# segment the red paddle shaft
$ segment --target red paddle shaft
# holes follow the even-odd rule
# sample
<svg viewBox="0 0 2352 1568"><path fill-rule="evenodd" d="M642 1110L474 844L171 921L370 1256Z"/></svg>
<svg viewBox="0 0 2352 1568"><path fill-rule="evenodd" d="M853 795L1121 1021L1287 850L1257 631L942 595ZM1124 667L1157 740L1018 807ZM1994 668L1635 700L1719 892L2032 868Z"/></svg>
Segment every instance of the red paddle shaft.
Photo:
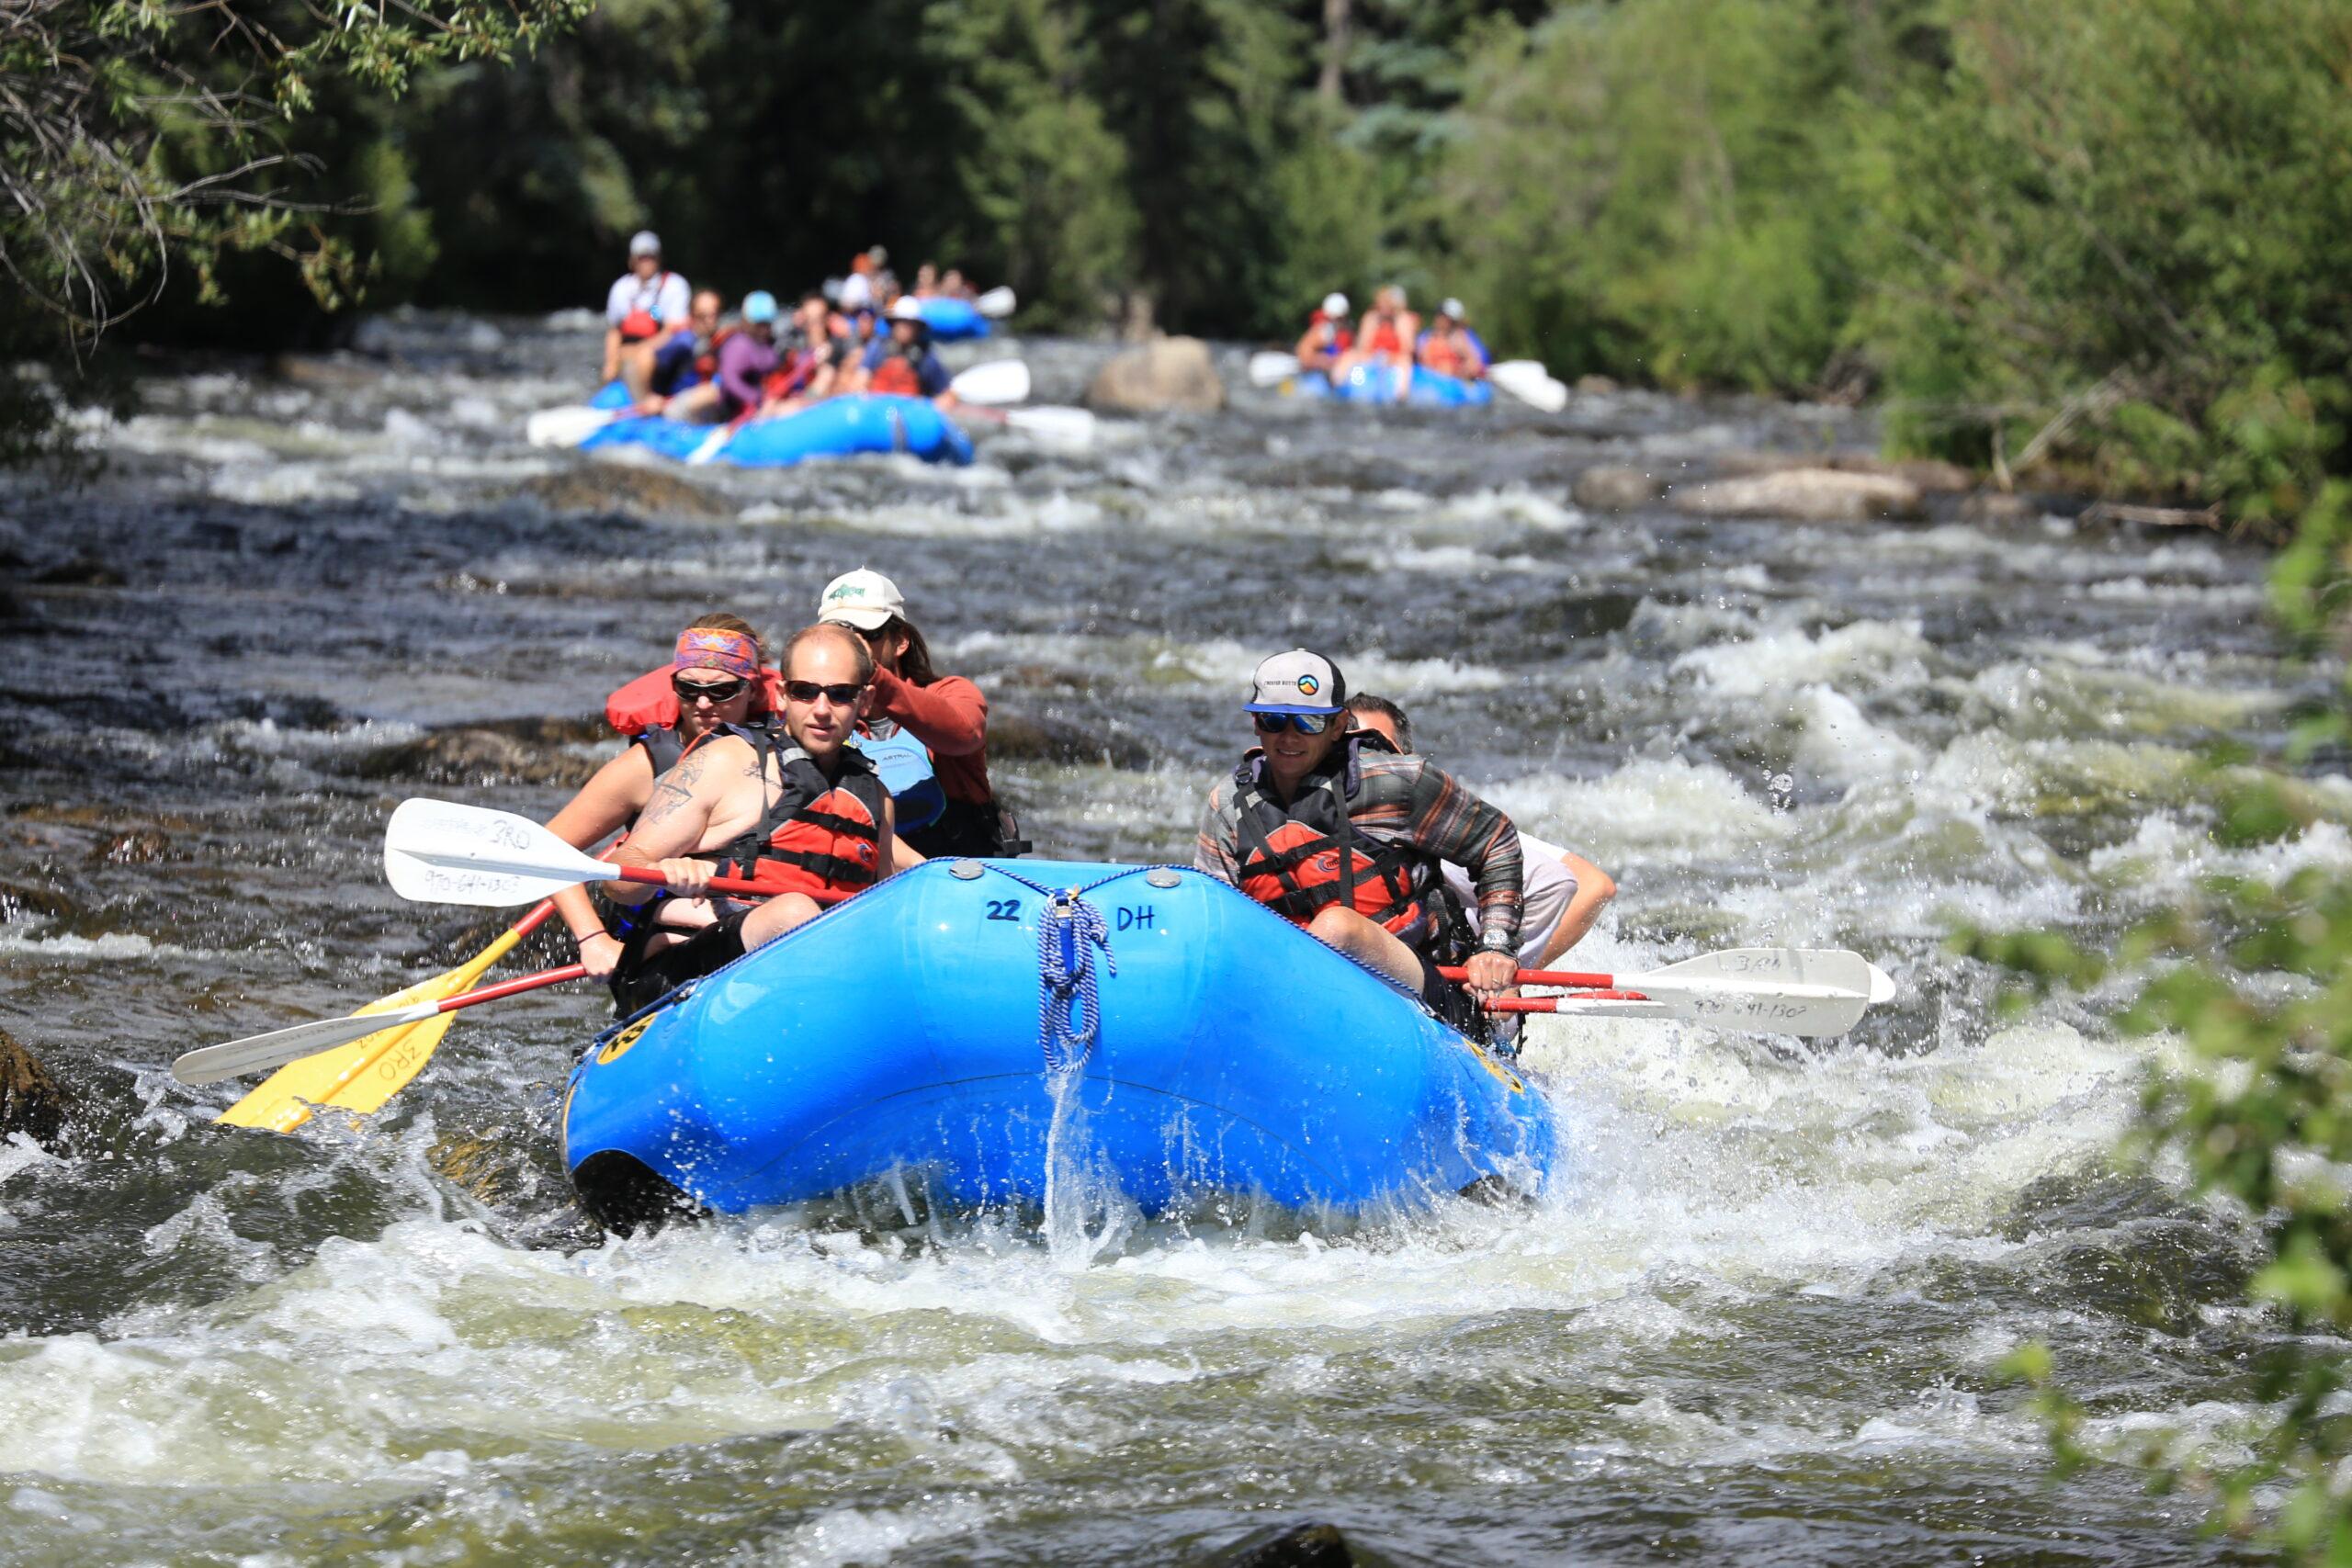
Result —
<svg viewBox="0 0 2352 1568"><path fill-rule="evenodd" d="M1608 974L1519 969L1516 974L1514 984L1556 987L1581 989L1610 989L1617 985L1617 978ZM1466 977L1466 968L1459 966L1441 966L1439 972L1444 977L1458 981Z"/></svg>
<svg viewBox="0 0 2352 1568"><path fill-rule="evenodd" d="M771 897L785 890L761 885L749 879L713 876L707 886L709 892L740 897ZM616 869L619 880L667 887L668 880L653 867L620 866ZM814 902L821 905L839 902L852 895L848 892L829 890L800 890Z"/></svg>
<svg viewBox="0 0 2352 1568"><path fill-rule="evenodd" d="M435 1013L446 1013L549 986L583 978L586 972L581 964L573 964L525 976L462 993L441 1001L434 1010Z"/></svg>
<svg viewBox="0 0 2352 1568"><path fill-rule="evenodd" d="M1557 1011L1559 1002L1606 1001L1641 1002L1652 999L1640 992L1611 989L1580 990L1566 997L1527 998L1496 998L1481 1003L1486 1011L1503 1013L1548 1013Z"/></svg>

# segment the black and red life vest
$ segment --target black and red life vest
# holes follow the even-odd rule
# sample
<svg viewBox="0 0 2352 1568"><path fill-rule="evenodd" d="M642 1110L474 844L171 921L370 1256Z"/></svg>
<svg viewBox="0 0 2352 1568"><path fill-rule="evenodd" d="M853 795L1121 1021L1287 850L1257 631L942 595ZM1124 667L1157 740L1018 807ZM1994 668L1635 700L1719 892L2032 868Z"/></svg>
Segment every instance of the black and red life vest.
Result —
<svg viewBox="0 0 2352 1568"><path fill-rule="evenodd" d="M1277 802L1260 778L1257 761L1246 759L1235 775L1238 835L1238 887L1251 897L1303 927L1330 905L1346 905L1415 947L1425 944L1442 925L1431 898L1442 896L1441 874L1434 859L1408 846L1378 841L1354 829L1348 816L1344 780L1353 768L1354 744L1351 740L1340 766L1312 777L1287 807Z"/></svg>
<svg viewBox="0 0 2352 1568"><path fill-rule="evenodd" d="M764 773L771 759L782 774L782 790L755 827L707 857L718 861L720 875L751 878L769 893L855 893L878 880L881 835L888 795L866 758L853 747L841 752L839 779L831 781L799 746L762 734L746 734L762 754Z"/></svg>

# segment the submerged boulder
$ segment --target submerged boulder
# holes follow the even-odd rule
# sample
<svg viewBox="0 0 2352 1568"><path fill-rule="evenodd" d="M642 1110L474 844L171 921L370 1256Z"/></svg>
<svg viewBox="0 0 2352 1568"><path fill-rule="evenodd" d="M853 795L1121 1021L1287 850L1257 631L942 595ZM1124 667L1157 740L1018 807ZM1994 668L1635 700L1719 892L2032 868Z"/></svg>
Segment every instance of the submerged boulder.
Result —
<svg viewBox="0 0 2352 1568"><path fill-rule="evenodd" d="M1574 482L1571 495L1577 505L1588 511L1613 512L1633 510L1651 503L1666 491L1665 482L1650 471L1625 467L1600 466L1586 469Z"/></svg>
<svg viewBox="0 0 2352 1568"><path fill-rule="evenodd" d="M1212 362L1207 344L1196 338L1176 337L1157 340L1120 353L1103 366L1090 386L1085 401L1094 409L1120 412L1216 412L1226 405L1227 392Z"/></svg>
<svg viewBox="0 0 2352 1568"><path fill-rule="evenodd" d="M40 1063L5 1029L0 1029L0 1140L21 1132L45 1146L54 1143L62 1132L68 1107L66 1092Z"/></svg>
<svg viewBox="0 0 2352 1568"><path fill-rule="evenodd" d="M579 464L527 480L515 492L537 501L551 512L621 513L639 516L722 517L734 515L735 506L703 488L660 468L616 461Z"/></svg>
<svg viewBox="0 0 2352 1568"><path fill-rule="evenodd" d="M1279 1529L1249 1538L1220 1560L1223 1568L1351 1568L1357 1561L1340 1529L1329 1523L1312 1523Z"/></svg>
<svg viewBox="0 0 2352 1568"><path fill-rule="evenodd" d="M1666 499L1674 509L1699 516L1845 523L1917 518L1924 514L1920 487L1893 475L1855 473L1818 468L1792 469L1674 487Z"/></svg>

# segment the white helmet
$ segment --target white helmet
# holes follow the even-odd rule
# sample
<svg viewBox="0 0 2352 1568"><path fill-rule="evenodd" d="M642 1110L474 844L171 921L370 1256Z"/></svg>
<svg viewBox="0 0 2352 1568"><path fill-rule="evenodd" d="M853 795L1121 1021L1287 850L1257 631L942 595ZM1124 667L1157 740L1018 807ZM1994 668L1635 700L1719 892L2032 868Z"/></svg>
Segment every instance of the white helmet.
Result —
<svg viewBox="0 0 2352 1568"><path fill-rule="evenodd" d="M887 315L891 321L910 321L923 324L926 321L919 301L913 295L900 295L891 305Z"/></svg>
<svg viewBox="0 0 2352 1568"><path fill-rule="evenodd" d="M1326 296L1322 302L1321 311L1328 318L1343 318L1349 313L1349 301L1343 293L1335 291Z"/></svg>
<svg viewBox="0 0 2352 1568"><path fill-rule="evenodd" d="M1439 313L1459 322L1465 321L1464 310L1459 299L1447 298L1441 304Z"/></svg>

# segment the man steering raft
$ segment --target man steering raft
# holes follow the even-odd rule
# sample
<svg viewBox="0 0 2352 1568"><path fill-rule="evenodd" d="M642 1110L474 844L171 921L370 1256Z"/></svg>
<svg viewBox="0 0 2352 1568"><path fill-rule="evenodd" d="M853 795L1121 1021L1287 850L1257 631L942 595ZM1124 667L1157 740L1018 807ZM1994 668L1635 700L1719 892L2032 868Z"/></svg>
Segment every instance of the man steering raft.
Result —
<svg viewBox="0 0 2352 1568"><path fill-rule="evenodd" d="M875 663L864 639L847 627L821 623L795 634L784 653L781 741L756 731L734 731L704 740L662 778L631 834L612 857L618 864L658 867L674 897L703 898L713 874L751 878L774 892L756 907L718 900L719 919L683 940L650 949L634 967L616 976L615 991L625 1012L643 1007L671 988L712 971L814 918L823 908L893 874L893 814L888 795L863 755L849 745L873 678ZM655 895L649 886L616 882L608 892L619 903L640 903Z"/></svg>
<svg viewBox="0 0 2352 1568"><path fill-rule="evenodd" d="M1437 975L1438 965L1466 960L1468 990L1478 999L1510 990L1515 976L1521 897L1521 851L1510 819L1420 757L1363 748L1346 724L1345 681L1329 660L1304 649L1270 657L1257 668L1249 711L1261 739L1231 777L1211 789L1194 863L1348 954L1417 992L1450 1022L1476 1024L1476 1010ZM1475 939L1443 885L1442 865L1459 863L1473 874L1479 908Z"/></svg>

